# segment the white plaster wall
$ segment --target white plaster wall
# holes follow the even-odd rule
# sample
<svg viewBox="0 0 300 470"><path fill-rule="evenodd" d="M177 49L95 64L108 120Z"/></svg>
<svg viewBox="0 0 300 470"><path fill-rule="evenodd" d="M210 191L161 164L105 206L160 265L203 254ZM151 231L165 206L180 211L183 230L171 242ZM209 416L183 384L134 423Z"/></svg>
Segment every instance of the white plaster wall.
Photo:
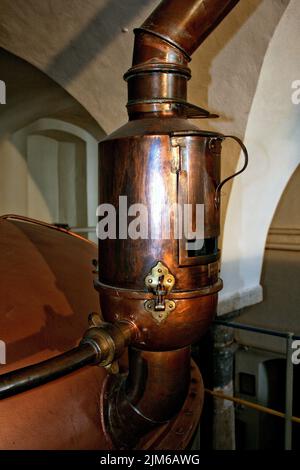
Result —
<svg viewBox="0 0 300 470"><path fill-rule="evenodd" d="M260 280L266 236L281 195L290 178L300 161L300 107L293 104L291 100L291 83L300 76L300 46L299 42L300 20L299 0L291 0L274 34L265 57L249 118L246 133L246 143L250 156L249 168L243 175L234 181L228 208L224 231L222 267L222 277L224 281L224 288L220 296L219 313L226 313L262 300Z"/></svg>
<svg viewBox="0 0 300 470"><path fill-rule="evenodd" d="M236 135L243 140L263 61L274 32L290 0L241 0L217 28L205 41L193 55L191 64L192 78L189 83L189 100L206 108L220 115L219 119L201 120L197 122L200 128L223 133ZM235 142L228 140L223 145L221 173L224 178L235 172L239 156L239 147ZM223 227L226 215L228 201L232 185L232 180L224 186L222 190L220 247L222 248Z"/></svg>
<svg viewBox="0 0 300 470"><path fill-rule="evenodd" d="M128 120L125 106L127 97L126 85L122 77L131 64L134 37L133 29L141 24L159 2L159 0L76 0L51 0L27 0L25 4L23 0L1 0L1 16L0 45L40 69L64 88L80 103L85 107L108 134ZM274 30L289 0L242 0L193 55L191 66L193 77L189 84L189 100L199 105L206 106L224 116L218 121L201 121L201 127L214 127L222 131L235 131L241 136L244 131L264 54ZM237 164L235 159L231 164Z"/></svg>
<svg viewBox="0 0 300 470"><path fill-rule="evenodd" d="M300 230L300 208L299 204L300 198L300 168L299 164L297 168L292 176L284 192L276 209L272 222L271 227L278 228L294 228Z"/></svg>
<svg viewBox="0 0 300 470"><path fill-rule="evenodd" d="M1 0L1 13L0 46L23 58L46 74L71 94L101 125L106 132L110 132L126 121L126 85L122 77L126 70L130 67L134 37L132 33L133 28L139 26L159 2L158 0L40 0Z"/></svg>
<svg viewBox="0 0 300 470"><path fill-rule="evenodd" d="M34 135L28 137L27 144L28 185L28 198L27 215L36 219L48 222L57 222L59 219L59 204L58 165L58 142L47 137Z"/></svg>
<svg viewBox="0 0 300 470"><path fill-rule="evenodd" d="M87 179L86 183L87 193L87 223L89 227L95 227L97 222L96 211L98 203L98 141L87 131L75 125L54 119L44 118L46 119L41 119L28 126L25 131L27 134L53 130L62 132L76 136L85 143L86 153L86 175Z"/></svg>
<svg viewBox="0 0 300 470"><path fill-rule="evenodd" d="M7 213L16 213L19 209L22 213L26 213L27 209L27 163L23 156L26 152L26 138L25 141L22 137L13 139L11 136L3 136L0 139L0 214Z"/></svg>
<svg viewBox="0 0 300 470"><path fill-rule="evenodd" d="M83 226L96 227L96 212L98 197L98 142L90 133L79 127L59 120L45 118L37 121L10 136L3 136L0 142L0 214L13 213L31 217L50 222L66 222L72 227ZM96 235L91 233L89 238L96 241Z"/></svg>
<svg viewBox="0 0 300 470"><path fill-rule="evenodd" d="M76 144L69 142L59 142L58 151L58 168L59 190L59 221L62 223L67 223L71 226L77 226L76 188Z"/></svg>

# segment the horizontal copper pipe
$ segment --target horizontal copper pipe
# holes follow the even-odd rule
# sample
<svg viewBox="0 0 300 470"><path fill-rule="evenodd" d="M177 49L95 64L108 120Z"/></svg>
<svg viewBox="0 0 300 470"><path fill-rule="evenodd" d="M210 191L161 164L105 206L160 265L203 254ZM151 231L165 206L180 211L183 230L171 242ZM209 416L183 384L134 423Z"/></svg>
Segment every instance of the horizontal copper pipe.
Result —
<svg viewBox="0 0 300 470"><path fill-rule="evenodd" d="M65 353L33 365L29 366L9 372L0 376L0 399L6 398L39 386L66 375L87 365L94 363L97 357L98 353L95 347L90 344L85 343Z"/></svg>
<svg viewBox="0 0 300 470"><path fill-rule="evenodd" d="M80 344L76 347L62 354L38 363L0 375L0 399L6 398L47 383L77 370L88 365L95 364L108 366L114 362L123 352L130 342L131 338L135 336L136 332L135 326L128 322L120 322L113 325L102 322L98 316L99 325L95 326L95 317L91 316L93 326L86 331Z"/></svg>

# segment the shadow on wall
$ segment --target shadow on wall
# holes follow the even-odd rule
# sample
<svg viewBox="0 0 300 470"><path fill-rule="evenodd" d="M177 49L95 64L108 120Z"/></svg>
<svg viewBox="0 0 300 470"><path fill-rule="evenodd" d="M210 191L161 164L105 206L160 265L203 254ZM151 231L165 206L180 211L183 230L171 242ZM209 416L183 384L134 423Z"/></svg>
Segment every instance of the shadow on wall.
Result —
<svg viewBox="0 0 300 470"><path fill-rule="evenodd" d="M46 72L51 76L56 76L62 86L66 86L70 82L75 79L78 74L99 54L103 53L108 45L113 41L115 37L120 31L121 25L114 21L115 12L122 10L122 20L124 25L128 23L138 14L138 8L144 7L148 4L153 4L153 0L139 0L139 6L135 0L108 0L105 4L78 35L70 41L70 42L51 62L47 68ZM82 58L80 62L72 59L74 54ZM99 41L95 41L98 35ZM99 34L101 31L101 38Z"/></svg>
<svg viewBox="0 0 300 470"><path fill-rule="evenodd" d="M0 139L5 135L9 135L41 118L57 118L78 126L89 132L98 140L104 137L104 131L86 109L58 84L41 71L24 60L0 48L0 61L1 79L6 83L6 93L7 97L5 105L0 106L0 118L1 122L0 133Z"/></svg>
<svg viewBox="0 0 300 470"><path fill-rule="evenodd" d="M225 18L212 35L207 38L193 56L191 66L193 77L189 85L189 89L195 103L208 109L212 112L220 115L220 119L211 121L202 120L200 124L209 130L218 131L223 127L223 131L232 129L232 124L235 114L240 112L247 103L248 107L242 115L242 122L246 124L251 104L255 91L260 72L269 43L288 5L291 0L244 0L239 2L229 15ZM239 137L244 135L240 133L241 127L238 121L238 127ZM230 106L230 101L234 101L234 106Z"/></svg>
<svg viewBox="0 0 300 470"><path fill-rule="evenodd" d="M203 120L197 124L203 129L236 135L243 140L250 111L267 49L278 25L285 12L290 0L242 0L237 5L213 33L194 54L191 66L193 77L189 84L189 100L220 115L220 119L210 120ZM222 163L222 179L234 173L237 167L240 151L237 145L229 141L224 144ZM231 181L222 189L221 225L224 226L227 205L233 182Z"/></svg>
<svg viewBox="0 0 300 470"><path fill-rule="evenodd" d="M300 183L300 164L292 176L280 200L270 228L265 250L261 281L264 291L264 298L263 302L245 309L240 316L240 320L245 323L249 323L268 328L293 332L298 335L300 331L299 315L300 301L299 279L300 275L300 215L299 211L300 199L299 187ZM285 349L285 342L277 338L238 332L239 341L260 348L265 348L269 350L284 353Z"/></svg>
<svg viewBox="0 0 300 470"><path fill-rule="evenodd" d="M299 1L291 0L274 33L265 56L247 124L246 143L250 156L248 169L244 174L234 180L224 228L222 274L225 289L220 294L220 313L228 313L235 299L235 309L239 309L256 302L249 303L249 289L253 294L252 298L257 302L262 300L260 281L266 238L275 210L288 181L300 162L299 143L299 131L300 107L292 103L292 83L300 74L298 41L300 18ZM251 260L258 260L255 264Z"/></svg>

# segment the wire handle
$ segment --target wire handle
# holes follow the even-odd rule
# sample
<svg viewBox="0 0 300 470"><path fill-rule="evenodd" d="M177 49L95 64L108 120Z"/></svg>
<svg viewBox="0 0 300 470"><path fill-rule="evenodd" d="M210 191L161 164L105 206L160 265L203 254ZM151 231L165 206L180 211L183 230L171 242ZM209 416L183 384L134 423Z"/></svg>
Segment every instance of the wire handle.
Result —
<svg viewBox="0 0 300 470"><path fill-rule="evenodd" d="M226 178L221 182L220 182L216 188L215 193L215 202L216 208L219 208L220 204L220 193L223 186L230 180L240 174L247 168L249 159L247 149L243 142L237 137L232 135L228 135L224 136L224 139L229 138L230 138L236 141L240 146L243 152L244 156L244 164L242 168L238 171L232 175Z"/></svg>

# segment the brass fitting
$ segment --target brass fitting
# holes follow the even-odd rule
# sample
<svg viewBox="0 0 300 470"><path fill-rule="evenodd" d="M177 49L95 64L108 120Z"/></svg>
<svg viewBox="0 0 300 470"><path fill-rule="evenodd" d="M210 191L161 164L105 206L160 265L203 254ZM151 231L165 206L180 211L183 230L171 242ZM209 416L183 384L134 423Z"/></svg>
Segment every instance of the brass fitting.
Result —
<svg viewBox="0 0 300 470"><path fill-rule="evenodd" d="M118 372L117 360L123 353L125 349L131 342L132 338L136 336L137 330L136 326L132 323L128 321L123 321L112 323L103 322L97 314L92 313L89 317L90 328L85 333L79 345L88 344L92 345L97 353L94 360L94 364L105 367L109 372L114 373Z"/></svg>

